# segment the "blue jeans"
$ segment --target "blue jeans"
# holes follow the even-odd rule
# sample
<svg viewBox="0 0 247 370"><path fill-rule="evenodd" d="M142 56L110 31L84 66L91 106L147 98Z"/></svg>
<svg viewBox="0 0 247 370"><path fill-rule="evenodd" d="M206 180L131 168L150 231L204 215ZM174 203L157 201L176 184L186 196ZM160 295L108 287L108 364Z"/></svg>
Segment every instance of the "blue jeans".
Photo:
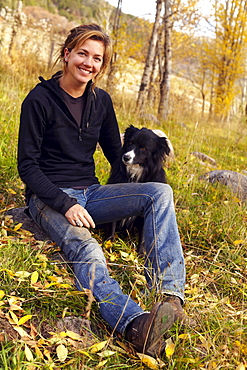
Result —
<svg viewBox="0 0 247 370"><path fill-rule="evenodd" d="M183 254L175 216L172 191L169 185L160 183L123 183L125 184L93 185L84 190L77 190L69 188L63 189L69 196L77 198L78 203L85 207L94 220L95 224L100 224L112 222L132 216L144 215L144 239L147 258L145 265L147 283L150 289L155 289L159 293L176 295L184 300L185 271ZM77 288L81 290L85 288L90 289L99 305L100 313L113 329L123 334L128 324L135 318L143 313L141 307L128 296L123 294L118 283L109 276L106 261L101 247L86 228L75 227L68 222L65 216L52 209L33 195L29 203L30 212L33 218L50 236L62 249L69 261L73 263Z"/></svg>

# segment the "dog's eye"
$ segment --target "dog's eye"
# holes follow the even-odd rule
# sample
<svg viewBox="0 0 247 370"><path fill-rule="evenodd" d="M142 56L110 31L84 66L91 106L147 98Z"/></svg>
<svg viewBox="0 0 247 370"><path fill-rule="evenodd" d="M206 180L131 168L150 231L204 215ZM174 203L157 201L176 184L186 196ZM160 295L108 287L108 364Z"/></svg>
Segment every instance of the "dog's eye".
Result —
<svg viewBox="0 0 247 370"><path fill-rule="evenodd" d="M141 147L140 150L143 151L147 150L145 147Z"/></svg>
<svg viewBox="0 0 247 370"><path fill-rule="evenodd" d="M129 141L129 145L132 145L134 143L131 141Z"/></svg>

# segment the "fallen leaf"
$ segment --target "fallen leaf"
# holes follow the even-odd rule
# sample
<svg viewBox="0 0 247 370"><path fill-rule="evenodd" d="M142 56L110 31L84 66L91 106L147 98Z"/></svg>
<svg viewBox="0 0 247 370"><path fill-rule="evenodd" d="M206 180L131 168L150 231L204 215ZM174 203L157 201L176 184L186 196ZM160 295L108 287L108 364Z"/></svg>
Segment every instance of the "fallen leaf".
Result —
<svg viewBox="0 0 247 370"><path fill-rule="evenodd" d="M21 327L17 326L13 326L13 329L17 331L21 337L32 339L32 337Z"/></svg>
<svg viewBox="0 0 247 370"><path fill-rule="evenodd" d="M41 351L37 345L35 345L35 352L38 357L42 359L44 359L43 353Z"/></svg>
<svg viewBox="0 0 247 370"><path fill-rule="evenodd" d="M169 358L174 354L175 348L175 344L173 343L171 338L168 338L166 341L166 345L165 352L167 357Z"/></svg>
<svg viewBox="0 0 247 370"><path fill-rule="evenodd" d="M80 350L77 351L82 354L87 356L89 359L93 360L92 356L86 351Z"/></svg>
<svg viewBox="0 0 247 370"><path fill-rule="evenodd" d="M240 363L236 368L236 370L246 370L246 366L242 363Z"/></svg>
<svg viewBox="0 0 247 370"><path fill-rule="evenodd" d="M117 352L116 351L106 350L100 353L98 353L98 356L103 357L108 357L113 355Z"/></svg>
<svg viewBox="0 0 247 370"><path fill-rule="evenodd" d="M14 230L15 231L19 230L21 228L23 224L21 223L17 223L19 224L15 225Z"/></svg>
<svg viewBox="0 0 247 370"><path fill-rule="evenodd" d="M26 271L18 271L14 273L14 277L15 276L19 278L24 279L30 276L32 274Z"/></svg>
<svg viewBox="0 0 247 370"><path fill-rule="evenodd" d="M137 353L137 355L140 359L142 363L151 369L156 370L160 369L159 368L159 365L157 361L152 357L141 353Z"/></svg>
<svg viewBox="0 0 247 370"><path fill-rule="evenodd" d="M233 244L236 246L237 246L244 243L246 241L244 240L236 240L232 242L234 243Z"/></svg>
<svg viewBox="0 0 247 370"><path fill-rule="evenodd" d="M106 364L108 360L102 360L104 361L100 361L96 367L96 369L102 367Z"/></svg>
<svg viewBox="0 0 247 370"><path fill-rule="evenodd" d="M12 321L12 323L16 324L17 325L18 325L18 321L19 321L17 316L16 315L13 311L9 310L9 313L11 317ZM10 322L11 324L11 320L9 320Z"/></svg>
<svg viewBox="0 0 247 370"><path fill-rule="evenodd" d="M75 340L77 340L80 341L85 339L78 334L72 331L68 330L66 332L66 336L67 336L72 339Z"/></svg>
<svg viewBox="0 0 247 370"><path fill-rule="evenodd" d="M18 324L19 326L22 325L32 318L32 315L26 315L24 316L18 320Z"/></svg>
<svg viewBox="0 0 247 370"><path fill-rule="evenodd" d="M178 338L183 339L189 339L190 338L190 334L184 333L185 334L180 334L178 337Z"/></svg>
<svg viewBox="0 0 247 370"><path fill-rule="evenodd" d="M103 341L99 343L97 343L95 344L90 347L89 346L89 351L92 353L96 353L100 351L104 348L107 343L107 341Z"/></svg>
<svg viewBox="0 0 247 370"><path fill-rule="evenodd" d="M16 192L11 188L9 188L7 189L8 193L15 195L16 195Z"/></svg>
<svg viewBox="0 0 247 370"><path fill-rule="evenodd" d="M58 359L62 362L64 362L67 357L68 353L68 349L62 344L61 344L57 346L56 351Z"/></svg>
<svg viewBox="0 0 247 370"><path fill-rule="evenodd" d="M27 361L33 361L34 357L33 359L33 355L30 349L26 344L25 346L25 355L27 359Z"/></svg>
<svg viewBox="0 0 247 370"><path fill-rule="evenodd" d="M0 299L2 299L4 297L5 293L3 290L0 290Z"/></svg>
<svg viewBox="0 0 247 370"><path fill-rule="evenodd" d="M34 271L31 275L31 284L36 284L38 280L39 276L39 273L36 271Z"/></svg>

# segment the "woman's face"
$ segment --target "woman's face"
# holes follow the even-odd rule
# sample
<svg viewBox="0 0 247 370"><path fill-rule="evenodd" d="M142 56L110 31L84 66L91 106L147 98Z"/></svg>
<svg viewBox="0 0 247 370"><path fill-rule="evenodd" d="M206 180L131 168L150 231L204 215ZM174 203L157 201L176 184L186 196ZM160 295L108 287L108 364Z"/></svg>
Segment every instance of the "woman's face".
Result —
<svg viewBox="0 0 247 370"><path fill-rule="evenodd" d="M69 51L65 48L64 54L64 58L67 63L65 71L66 76L72 84L81 85L85 85L91 80L99 73L103 63L104 51L104 44L100 41L88 39L77 49L73 49Z"/></svg>

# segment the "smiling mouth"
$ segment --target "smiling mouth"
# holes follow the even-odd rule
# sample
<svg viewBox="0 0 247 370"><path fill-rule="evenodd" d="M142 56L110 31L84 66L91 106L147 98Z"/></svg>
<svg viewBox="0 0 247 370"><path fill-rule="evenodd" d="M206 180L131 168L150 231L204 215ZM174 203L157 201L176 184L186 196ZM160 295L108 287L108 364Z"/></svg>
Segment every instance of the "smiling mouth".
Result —
<svg viewBox="0 0 247 370"><path fill-rule="evenodd" d="M80 68L78 67L79 70L85 73L90 74L93 72L86 70L82 68Z"/></svg>

